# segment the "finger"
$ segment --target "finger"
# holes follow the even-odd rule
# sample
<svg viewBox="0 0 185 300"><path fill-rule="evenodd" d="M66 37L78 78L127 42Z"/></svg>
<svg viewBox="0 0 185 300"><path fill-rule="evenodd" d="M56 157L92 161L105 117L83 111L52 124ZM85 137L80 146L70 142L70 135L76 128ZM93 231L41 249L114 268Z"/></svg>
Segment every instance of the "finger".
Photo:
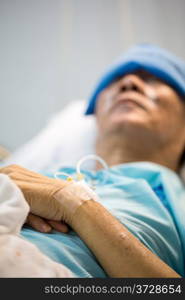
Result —
<svg viewBox="0 0 185 300"><path fill-rule="evenodd" d="M61 232L62 233L67 233L69 231L69 227L63 222L50 220L46 222L49 222L47 223L51 225L51 227L57 231Z"/></svg>
<svg viewBox="0 0 185 300"><path fill-rule="evenodd" d="M37 216L33 214L29 214L26 221L26 224L30 225L32 227L38 231L43 233L47 233L51 232L52 228L47 222L38 216Z"/></svg>
<svg viewBox="0 0 185 300"><path fill-rule="evenodd" d="M7 174L7 176L10 172L10 170L8 168L4 167L2 168L0 168L0 173Z"/></svg>
<svg viewBox="0 0 185 300"><path fill-rule="evenodd" d="M14 171L19 171L23 169L21 166L14 164L10 164L12 165L8 165L4 167L0 168L0 173L8 174Z"/></svg>

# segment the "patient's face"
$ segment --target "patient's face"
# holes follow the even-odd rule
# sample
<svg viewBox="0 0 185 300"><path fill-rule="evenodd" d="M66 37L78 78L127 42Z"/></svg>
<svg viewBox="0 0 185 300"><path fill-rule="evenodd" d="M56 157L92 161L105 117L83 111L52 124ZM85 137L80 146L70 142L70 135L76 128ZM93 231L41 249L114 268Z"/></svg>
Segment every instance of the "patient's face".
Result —
<svg viewBox="0 0 185 300"><path fill-rule="evenodd" d="M145 71L141 70L132 74L128 74L118 79L105 89L102 91L97 100L96 111L97 123L100 135L104 134L114 133L122 131L132 134L134 132L136 136L143 135L141 136L165 143L171 139L180 138L185 142L185 103L171 86Z"/></svg>

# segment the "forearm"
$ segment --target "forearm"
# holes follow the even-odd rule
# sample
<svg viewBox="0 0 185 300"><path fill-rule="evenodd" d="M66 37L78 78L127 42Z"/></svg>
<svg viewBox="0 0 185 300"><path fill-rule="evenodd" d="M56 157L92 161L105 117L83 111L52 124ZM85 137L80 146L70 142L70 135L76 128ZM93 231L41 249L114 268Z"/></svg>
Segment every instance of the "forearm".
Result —
<svg viewBox="0 0 185 300"><path fill-rule="evenodd" d="M110 277L180 277L177 273L170 268L155 255L151 252L136 238L119 222L100 204L95 201L91 200L85 202L77 208L73 217L71 226L79 235L82 239L92 251L104 269Z"/></svg>

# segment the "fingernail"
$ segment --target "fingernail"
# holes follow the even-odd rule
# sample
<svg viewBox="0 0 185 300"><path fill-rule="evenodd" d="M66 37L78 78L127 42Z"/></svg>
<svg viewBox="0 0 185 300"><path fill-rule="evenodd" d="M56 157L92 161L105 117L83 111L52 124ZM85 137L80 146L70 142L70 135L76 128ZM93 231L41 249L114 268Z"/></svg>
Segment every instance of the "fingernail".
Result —
<svg viewBox="0 0 185 300"><path fill-rule="evenodd" d="M47 232L51 231L51 227L47 225L42 225L42 231Z"/></svg>

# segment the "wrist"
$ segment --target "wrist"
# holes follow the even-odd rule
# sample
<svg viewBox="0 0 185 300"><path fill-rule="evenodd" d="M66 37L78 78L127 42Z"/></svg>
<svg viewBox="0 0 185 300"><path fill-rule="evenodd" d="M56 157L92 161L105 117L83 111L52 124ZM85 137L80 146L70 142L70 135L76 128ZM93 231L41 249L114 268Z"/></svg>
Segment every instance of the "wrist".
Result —
<svg viewBox="0 0 185 300"><path fill-rule="evenodd" d="M67 224L71 225L73 217L74 216L77 209L83 204L87 201L92 200L98 201L97 196L86 184L85 184L81 182L71 182L71 183L64 187L54 194L54 198L60 203L61 207L62 214L62 218Z"/></svg>

